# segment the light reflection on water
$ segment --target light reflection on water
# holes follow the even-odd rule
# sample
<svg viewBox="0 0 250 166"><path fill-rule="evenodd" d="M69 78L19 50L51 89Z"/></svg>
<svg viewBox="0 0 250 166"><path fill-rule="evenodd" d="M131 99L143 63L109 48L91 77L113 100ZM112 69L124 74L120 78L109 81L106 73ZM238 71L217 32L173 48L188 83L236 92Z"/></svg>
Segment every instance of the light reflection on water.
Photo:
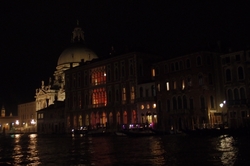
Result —
<svg viewBox="0 0 250 166"><path fill-rule="evenodd" d="M42 165L56 165L74 166L87 165L85 166L94 165L96 166L101 165L152 165L203 165L201 166L210 165L242 165L242 163L250 163L247 154L249 152L250 144L248 139L240 139L227 136L223 136L215 138L209 137L194 137L183 135L172 135L160 137L149 137L139 138L117 137L113 136L107 137L89 137L82 135L78 136L64 135L42 135L32 134L28 135L22 134L15 134L17 135L4 136L0 136L0 165L27 165L31 166Z"/></svg>
<svg viewBox="0 0 250 166"><path fill-rule="evenodd" d="M222 152L221 161L223 165L234 165L235 160L236 162L238 152L238 148L233 145L237 142L236 141L232 136L222 135L224 136L219 137L219 141L217 145L217 150L221 152Z"/></svg>

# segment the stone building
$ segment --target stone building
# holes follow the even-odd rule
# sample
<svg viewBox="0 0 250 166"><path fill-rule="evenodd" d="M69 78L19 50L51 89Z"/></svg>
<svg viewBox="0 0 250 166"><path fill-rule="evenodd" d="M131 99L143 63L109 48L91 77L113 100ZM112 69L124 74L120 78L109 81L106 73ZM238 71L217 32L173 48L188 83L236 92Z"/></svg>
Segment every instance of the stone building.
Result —
<svg viewBox="0 0 250 166"><path fill-rule="evenodd" d="M226 54L221 55L222 61L222 72L223 84L224 92L226 96L225 98L225 102L221 105L227 114L226 118L228 118L228 122L230 127L234 128L245 127L250 127L250 120L249 113L250 115L249 105L250 93L249 95L250 88L249 90L250 80L250 50L243 50L241 51L233 52Z"/></svg>
<svg viewBox="0 0 250 166"><path fill-rule="evenodd" d="M158 122L160 127L167 130L172 130L176 131L184 129L204 128L217 126L223 123L222 118L222 111L219 105L224 99L224 95L222 87L220 61L220 57L218 54L209 52L199 52L174 58L154 64L153 71L153 75L155 79L156 92L157 96L157 106Z"/></svg>
<svg viewBox="0 0 250 166"><path fill-rule="evenodd" d="M6 115L6 111L4 106L3 104L1 108L0 125L0 133L13 133L20 132L19 128L19 124L18 117L16 116L12 116L12 113L11 113L8 115Z"/></svg>
<svg viewBox="0 0 250 166"><path fill-rule="evenodd" d="M50 134L55 133L60 134L65 133L65 102L63 101L56 101L56 102L48 107L45 108L37 111L37 133L44 134Z"/></svg>
<svg viewBox="0 0 250 166"><path fill-rule="evenodd" d="M138 88L152 80L151 73L151 67L152 62L160 61L158 60L161 59L156 56L146 54L137 52L133 52L125 54L104 57L87 62L83 62L80 66L65 71L66 81L66 86L65 90L66 96L66 108L67 126L68 130L84 126L88 126L91 128L96 128L100 126L103 126L108 128L127 127L131 124L135 124L141 122L141 115L138 120L138 110L137 96ZM147 103L152 107L152 103L151 101ZM150 112L153 114L154 111Z"/></svg>
<svg viewBox="0 0 250 166"><path fill-rule="evenodd" d="M54 103L54 101L64 101L65 99L65 76L64 71L68 70L70 68L78 66L82 61L90 61L90 60L98 58L97 56L93 51L86 47L84 36L84 33L82 29L79 25L79 22L77 22L77 26L73 29L71 43L68 48L65 49L61 54L58 59L56 70L54 73L54 78L49 78L48 80L48 84L46 84L46 86L44 81L41 82L41 87L37 89L36 90L35 99L36 97L36 110L44 109L45 108Z"/></svg>
<svg viewBox="0 0 250 166"><path fill-rule="evenodd" d="M19 125L20 129L24 132L36 132L37 130L37 121L36 106L36 102L34 101L30 102L21 104L18 105L18 115Z"/></svg>

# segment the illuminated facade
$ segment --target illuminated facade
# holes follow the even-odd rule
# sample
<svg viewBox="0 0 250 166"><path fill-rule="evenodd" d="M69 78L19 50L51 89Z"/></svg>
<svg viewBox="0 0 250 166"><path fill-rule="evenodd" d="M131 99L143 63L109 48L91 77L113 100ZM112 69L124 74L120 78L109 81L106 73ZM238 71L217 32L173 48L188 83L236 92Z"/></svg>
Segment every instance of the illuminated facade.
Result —
<svg viewBox="0 0 250 166"><path fill-rule="evenodd" d="M137 92L137 99L136 97L137 102L138 120L139 123L151 125L154 128L156 128L157 122L157 118L156 99L156 92L155 83L153 80L152 82L144 83L138 85Z"/></svg>
<svg viewBox="0 0 250 166"><path fill-rule="evenodd" d="M68 130L84 126L88 126L91 128L95 128L99 126L104 126L110 128L115 128L123 126L127 127L130 124L134 124L142 122L138 117L137 89L139 84L151 80L151 70L148 66L153 62L157 60L157 57L150 55L135 52L121 55L105 57L101 59L83 63L78 67L65 71L66 81L66 86L65 90L66 94L66 108L67 124Z"/></svg>
<svg viewBox="0 0 250 166"><path fill-rule="evenodd" d="M19 122L18 127L24 132L36 132L37 130L37 119L36 106L36 102L34 101L32 102L20 104L18 106L18 112Z"/></svg>
<svg viewBox="0 0 250 166"><path fill-rule="evenodd" d="M9 133L18 133L21 131L19 130L15 130L18 129L18 125L17 125L19 121L18 120L18 116L12 116L12 114L6 115L6 111L4 106L1 107L0 125L0 133L4 133L2 134Z"/></svg>
<svg viewBox="0 0 250 166"><path fill-rule="evenodd" d="M175 58L155 64L152 73L155 79L156 92L157 96L157 106L158 122L161 127L167 130L172 130L176 131L184 129L205 128L216 127L223 123L222 118L222 110L219 105L224 99L224 95L222 85L220 62L220 56L217 54L209 52L200 52L196 53Z"/></svg>
<svg viewBox="0 0 250 166"><path fill-rule="evenodd" d="M58 59L56 70L54 73L54 79L49 78L47 85L43 80L40 88L36 89L36 95L35 93L36 103L36 111L43 109L54 103L54 101L64 101L65 99L65 76L64 72L70 68L78 66L82 62L90 61L94 59L98 58L96 54L85 45L84 33L82 29L79 25L79 22L77 22L77 26L74 29L72 33L71 45L66 49L62 52Z"/></svg>

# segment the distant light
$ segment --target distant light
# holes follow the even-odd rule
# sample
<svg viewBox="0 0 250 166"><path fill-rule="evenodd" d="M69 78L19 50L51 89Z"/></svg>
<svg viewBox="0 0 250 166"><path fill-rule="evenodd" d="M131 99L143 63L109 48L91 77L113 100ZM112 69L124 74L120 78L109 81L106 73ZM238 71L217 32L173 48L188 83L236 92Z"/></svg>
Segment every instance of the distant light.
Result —
<svg viewBox="0 0 250 166"><path fill-rule="evenodd" d="M104 76L106 76L106 73L104 73Z"/></svg>
<svg viewBox="0 0 250 166"><path fill-rule="evenodd" d="M16 125L19 125L19 120L16 120L15 124L16 122Z"/></svg>
<svg viewBox="0 0 250 166"><path fill-rule="evenodd" d="M31 124L36 124L36 123L33 118L31 121Z"/></svg>
<svg viewBox="0 0 250 166"><path fill-rule="evenodd" d="M226 104L226 100L224 100L223 103Z"/></svg>
<svg viewBox="0 0 250 166"><path fill-rule="evenodd" d="M220 107L222 108L223 107L223 103L220 103Z"/></svg>

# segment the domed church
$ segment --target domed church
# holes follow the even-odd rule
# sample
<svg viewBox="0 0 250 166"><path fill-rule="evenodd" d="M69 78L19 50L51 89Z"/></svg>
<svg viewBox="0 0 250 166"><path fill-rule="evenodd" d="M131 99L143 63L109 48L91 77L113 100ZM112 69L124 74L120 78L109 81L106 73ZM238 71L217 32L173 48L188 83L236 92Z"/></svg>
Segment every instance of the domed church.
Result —
<svg viewBox="0 0 250 166"><path fill-rule="evenodd" d="M36 89L35 97L36 99L36 111L45 108L54 103L54 101L64 101L65 99L65 78L64 71L69 69L70 68L78 66L82 62L90 61L99 57L92 50L87 47L85 41L84 37L84 33L82 29L79 25L79 21L77 21L77 25L74 29L72 33L71 43L69 47L64 50L59 57L57 63L56 70L54 73L54 81L50 77L47 85L46 86L43 80L40 88Z"/></svg>

